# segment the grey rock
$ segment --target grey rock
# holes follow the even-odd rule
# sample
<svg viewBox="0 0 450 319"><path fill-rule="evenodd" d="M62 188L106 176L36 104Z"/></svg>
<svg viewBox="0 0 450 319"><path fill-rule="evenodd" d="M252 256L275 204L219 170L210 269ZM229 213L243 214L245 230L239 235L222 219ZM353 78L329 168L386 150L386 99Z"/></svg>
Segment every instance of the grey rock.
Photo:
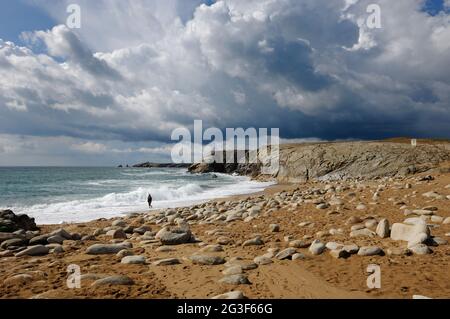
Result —
<svg viewBox="0 0 450 319"><path fill-rule="evenodd" d="M364 246L366 247L361 247L358 252L358 255L361 256L370 256L381 255L383 254L383 250L379 247L375 246Z"/></svg>
<svg viewBox="0 0 450 319"><path fill-rule="evenodd" d="M121 261L122 264L137 264L141 265L146 263L146 260L144 256L125 256L127 257L123 257Z"/></svg>
<svg viewBox="0 0 450 319"><path fill-rule="evenodd" d="M310 247L311 243L310 241L298 240L294 240L289 243L289 246L295 248L306 248Z"/></svg>
<svg viewBox="0 0 450 319"><path fill-rule="evenodd" d="M256 238L248 240L243 243L243 246L253 246L264 245L264 241L259 237L256 237Z"/></svg>
<svg viewBox="0 0 450 319"><path fill-rule="evenodd" d="M339 249L335 250L331 250L330 252L330 255L335 258L338 259L345 258L343 259L350 257L351 254L345 250L343 249Z"/></svg>
<svg viewBox="0 0 450 319"><path fill-rule="evenodd" d="M343 246L345 247L341 248L350 254L357 254L359 250L360 249L358 245L354 244L348 244L350 245L345 245Z"/></svg>
<svg viewBox="0 0 450 319"><path fill-rule="evenodd" d="M66 231L67 230L61 228L61 229L56 230L49 234L49 237L56 236L58 236L62 237L67 240L72 240L72 235Z"/></svg>
<svg viewBox="0 0 450 319"><path fill-rule="evenodd" d="M362 229L353 231L350 233L350 237L354 238L355 237L369 237L371 238L375 237L376 233L366 228Z"/></svg>
<svg viewBox="0 0 450 319"><path fill-rule="evenodd" d="M9 239L4 241L0 246L0 248L4 249L8 249L10 247L17 247L26 246L28 242L28 240L20 238L12 238L14 239Z"/></svg>
<svg viewBox="0 0 450 319"><path fill-rule="evenodd" d="M244 285L251 284L247 277L248 276L246 276L242 274L236 274L238 275L233 275L227 276L218 281L221 282L219 283L234 285Z"/></svg>
<svg viewBox="0 0 450 319"><path fill-rule="evenodd" d="M223 264L225 263L225 259L219 256L198 255L193 255L188 258L195 264L204 265L218 265Z"/></svg>
<svg viewBox="0 0 450 319"><path fill-rule="evenodd" d="M152 265L157 266L163 266L176 265L181 264L180 260L176 258L167 258L169 259L164 259L153 262Z"/></svg>
<svg viewBox="0 0 450 319"><path fill-rule="evenodd" d="M222 274L226 276L234 275L243 274L243 270L244 271L240 265L236 265L229 267L222 271Z"/></svg>
<svg viewBox="0 0 450 319"><path fill-rule="evenodd" d="M122 244L96 244L91 246L87 248L86 253L91 255L112 254L116 254L122 250L126 249L131 248L129 244L120 243Z"/></svg>
<svg viewBox="0 0 450 319"><path fill-rule="evenodd" d="M274 262L271 259L266 256L256 256L253 261L258 265L266 265L271 264Z"/></svg>
<svg viewBox="0 0 450 319"><path fill-rule="evenodd" d="M322 254L326 247L322 242L318 240L314 240L310 247L309 248L310 253L314 255L318 255Z"/></svg>
<svg viewBox="0 0 450 319"><path fill-rule="evenodd" d="M28 256L40 256L45 255L49 253L49 248L46 247L42 245L35 245L37 246L32 246L27 248L16 254L17 257Z"/></svg>
<svg viewBox="0 0 450 319"><path fill-rule="evenodd" d="M156 234L155 238L159 240L163 245L178 245L190 242L191 240L192 235L190 231L188 230L177 229L171 230L168 228L163 228Z"/></svg>
<svg viewBox="0 0 450 319"><path fill-rule="evenodd" d="M47 243L48 235L41 235L39 236L34 237L29 241L29 245L46 245Z"/></svg>
<svg viewBox="0 0 450 319"><path fill-rule="evenodd" d="M302 260L306 259L306 256L304 254L300 253L295 253L297 254L292 255L292 259L293 261L298 260Z"/></svg>
<svg viewBox="0 0 450 319"><path fill-rule="evenodd" d="M297 252L295 248L287 248L278 253L275 257L276 258L280 260L282 260L290 258Z"/></svg>
<svg viewBox="0 0 450 319"><path fill-rule="evenodd" d="M386 219L382 219L378 224L377 228L376 229L376 233L379 237L384 238L388 238L390 235L390 228L389 221Z"/></svg>
<svg viewBox="0 0 450 319"><path fill-rule="evenodd" d="M432 252L432 250L427 246L423 244L418 244L416 245L408 248L415 254L420 255L424 255L431 254Z"/></svg>
<svg viewBox="0 0 450 319"><path fill-rule="evenodd" d="M110 276L98 280L93 283L92 286L96 286L111 285L115 286L116 285L123 285L127 286L134 285L134 282L130 277L126 276Z"/></svg>
<svg viewBox="0 0 450 319"><path fill-rule="evenodd" d="M62 245L64 241L66 239L58 235L54 235L56 236L52 236L47 239L47 242L51 244L54 243Z"/></svg>

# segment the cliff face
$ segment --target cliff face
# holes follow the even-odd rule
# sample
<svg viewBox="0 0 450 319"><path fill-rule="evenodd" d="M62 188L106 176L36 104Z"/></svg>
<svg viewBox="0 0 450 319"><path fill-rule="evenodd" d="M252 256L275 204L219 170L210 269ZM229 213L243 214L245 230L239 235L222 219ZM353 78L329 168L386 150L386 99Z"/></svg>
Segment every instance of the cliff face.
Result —
<svg viewBox="0 0 450 319"><path fill-rule="evenodd" d="M403 176L423 172L436 167L440 163L450 160L450 143L445 142L424 144L419 143L416 148L407 143L379 142L345 142L341 143L329 143L280 145L280 168L278 173L272 177L276 178L279 182L303 182L311 179L332 180L365 178L370 179L382 177ZM245 174L245 168L252 173L246 174L254 177L260 175L261 165L254 165L244 164L228 166L228 170L223 170L224 165L198 164L191 167L189 171L200 172L220 172Z"/></svg>

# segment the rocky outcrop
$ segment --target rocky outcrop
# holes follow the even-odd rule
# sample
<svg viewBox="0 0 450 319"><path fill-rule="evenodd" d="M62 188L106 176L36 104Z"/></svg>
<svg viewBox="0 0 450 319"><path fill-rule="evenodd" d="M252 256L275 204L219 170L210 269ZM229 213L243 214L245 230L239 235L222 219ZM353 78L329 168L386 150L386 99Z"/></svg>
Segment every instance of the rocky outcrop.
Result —
<svg viewBox="0 0 450 319"><path fill-rule="evenodd" d="M19 230L30 231L38 230L37 225L36 227L35 219L30 217L26 215L18 215L14 214L12 210L4 210L0 212L0 232L11 233Z"/></svg>
<svg viewBox="0 0 450 319"><path fill-rule="evenodd" d="M134 165L133 164L133 168L188 168L192 165L190 164L185 164L165 163L157 163L145 162L147 163L142 163Z"/></svg>
<svg viewBox="0 0 450 319"><path fill-rule="evenodd" d="M424 172L437 167L441 162L450 161L450 143L444 142L423 144L413 147L407 143L378 141L380 142L351 142L329 143L299 144L281 145L280 150L279 170L277 174L269 177L275 178L280 182L305 182L310 180L371 179L385 177L404 176ZM189 170L195 173L220 172L227 173L236 173L256 177L264 177L260 173L263 164L209 164L203 163L191 166Z"/></svg>

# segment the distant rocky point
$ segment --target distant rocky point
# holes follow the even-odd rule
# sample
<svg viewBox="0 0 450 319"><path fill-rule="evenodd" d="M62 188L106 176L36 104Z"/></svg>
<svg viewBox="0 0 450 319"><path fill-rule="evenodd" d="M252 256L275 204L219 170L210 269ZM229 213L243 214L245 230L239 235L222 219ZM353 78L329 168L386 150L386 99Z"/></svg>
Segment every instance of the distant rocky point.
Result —
<svg viewBox="0 0 450 319"><path fill-rule="evenodd" d="M280 146L279 172L272 176L265 176L261 174L263 164L231 164L207 163L193 164L188 171L195 173L209 173L213 172L234 173L256 177L274 178L281 182L305 182L311 180L374 179L385 177L405 176L428 171L437 167L442 163L450 160L450 142L445 140L418 140L416 148L411 145L411 140L398 138L384 141L371 141L299 144L285 144Z"/></svg>
<svg viewBox="0 0 450 319"><path fill-rule="evenodd" d="M193 164L185 164L165 163L155 163L147 162L145 163L144 163L133 165L133 168L188 168Z"/></svg>

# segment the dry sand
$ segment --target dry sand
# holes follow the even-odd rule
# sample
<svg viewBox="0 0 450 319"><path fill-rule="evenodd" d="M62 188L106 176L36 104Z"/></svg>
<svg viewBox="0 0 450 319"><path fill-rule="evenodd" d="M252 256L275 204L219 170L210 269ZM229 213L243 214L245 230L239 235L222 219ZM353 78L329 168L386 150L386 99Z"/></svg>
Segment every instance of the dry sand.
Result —
<svg viewBox="0 0 450 319"><path fill-rule="evenodd" d="M134 254L145 256L149 264L143 265L125 265L120 263L121 258L111 255L94 256L85 254L86 248L96 243L109 243L111 238L103 234L94 241L66 241L63 245L65 252L58 255L51 254L39 257L0 257L0 298L208 298L234 290L240 290L249 298L410 298L414 295L423 295L435 298L450 298L450 245L433 246L431 255L352 257L345 259L336 259L326 252L318 256L312 256L307 249L297 249L307 257L301 260L277 260L273 258L274 263L246 272L251 285L230 286L218 283L225 265L211 266L197 266L184 258L198 252L200 248L198 243L172 246L172 252L157 252L158 244L141 245L136 239L131 239ZM392 223L402 221L406 218L402 210L392 199L403 200L408 208L414 209L430 206L438 207L436 214L445 218L450 217L450 199L427 199L420 194L433 190L445 195L450 195L450 173L434 173L435 180L427 182L417 182L417 176L404 180L362 182L366 187L352 188L339 194L346 203L335 216L326 213L334 209L318 210L313 203L303 204L291 211L281 209L268 216L261 216L248 223L241 221L219 224L192 224L191 229L196 238L208 244L215 244L217 237L205 233L216 228L224 229L235 242L230 245L223 245L225 251L213 254L228 258L239 256L250 263L255 257L265 254L270 247L286 248L285 235L300 240L307 234L315 238L317 232L341 227L345 230L343 235L321 237L322 242L334 241L342 243L354 243L360 246L376 245L386 250L393 247L404 247L406 243L380 238L349 238L350 226L345 223L350 216L386 218ZM70 263L80 265L82 275L90 274L103 275L127 275L136 283L130 286L91 287L93 279L83 279L81 289L70 289L66 287L67 267ZM327 184L311 182L297 185L277 185L260 194L227 198L235 201L262 196L269 199L282 190L322 188ZM67 231L91 235L95 229L111 226L111 219L81 224L62 225ZM370 264L376 264L381 266L381 289L369 289L366 284L367 276L366 268ZM439 226L432 229L432 235L449 240L450 224L433 223ZM183 262L179 265L157 267L149 263L162 258L178 258ZM253 238L255 234L261 234L266 245L242 247L243 241ZM15 275L27 273L34 279L23 283L4 283L5 280ZM371 204L374 189L380 184L386 185L377 204ZM141 226L140 217L131 217L126 220L129 225ZM280 232L269 232L269 224L279 224ZM42 226L43 234L62 226ZM360 211L354 207L360 202L364 202L368 209ZM307 221L313 222L313 227L298 227L299 223ZM155 231L160 229L161 225L145 223ZM406 183L412 183L412 189L403 188ZM347 197L352 191L356 197Z"/></svg>

